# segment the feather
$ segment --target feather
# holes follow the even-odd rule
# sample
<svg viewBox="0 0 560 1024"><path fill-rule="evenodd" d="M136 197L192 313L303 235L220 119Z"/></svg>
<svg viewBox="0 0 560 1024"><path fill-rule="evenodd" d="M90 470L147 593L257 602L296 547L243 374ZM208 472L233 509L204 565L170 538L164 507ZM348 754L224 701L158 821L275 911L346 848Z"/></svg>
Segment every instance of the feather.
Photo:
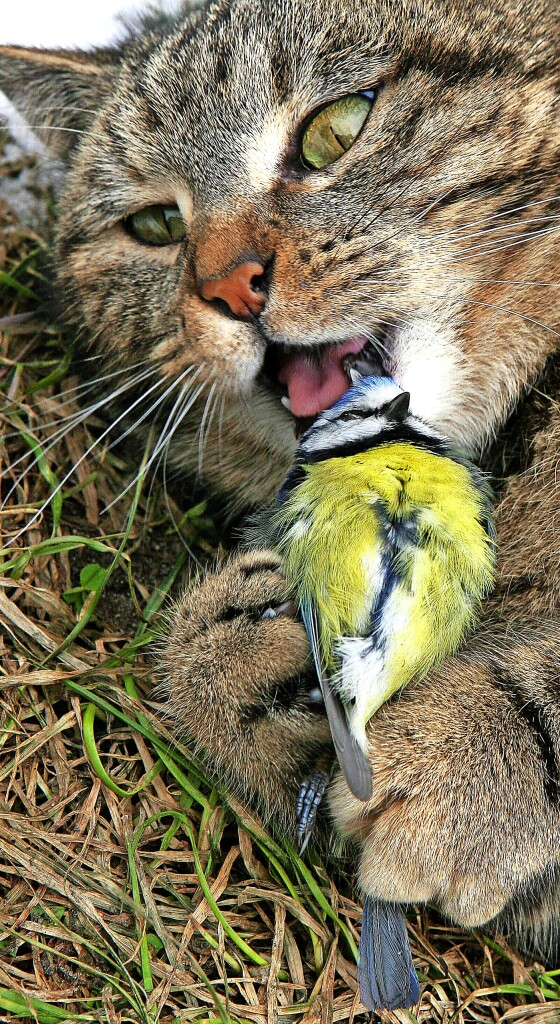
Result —
<svg viewBox="0 0 560 1024"><path fill-rule="evenodd" d="M374 899L367 895L364 900L358 972L361 1000L368 1010L410 1008L420 1000L420 989L413 963L404 916L398 904Z"/></svg>
<svg viewBox="0 0 560 1024"><path fill-rule="evenodd" d="M316 670L323 698L336 753L350 790L356 798L365 802L372 797L372 784L371 767L366 755L350 731L344 708L339 698L334 692L322 669L315 610L310 601L302 600L300 609L305 628L309 638Z"/></svg>

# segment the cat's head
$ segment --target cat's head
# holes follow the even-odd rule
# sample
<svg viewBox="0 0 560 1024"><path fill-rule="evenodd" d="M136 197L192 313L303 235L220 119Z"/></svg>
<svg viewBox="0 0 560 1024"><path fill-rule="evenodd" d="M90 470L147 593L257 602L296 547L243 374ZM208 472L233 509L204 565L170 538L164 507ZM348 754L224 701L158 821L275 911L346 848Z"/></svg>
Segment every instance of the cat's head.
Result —
<svg viewBox="0 0 560 1024"><path fill-rule="evenodd" d="M218 0L174 24L142 32L117 49L76 54L2 49L0 83L69 166L56 237L57 287L62 316L118 375L110 385L144 425L158 418L175 462L190 471L200 463L211 486L253 500L273 494L295 449L294 419L280 399L288 394L297 417L313 417L345 392L347 354L357 355L411 393L411 411L473 451L480 450L557 344L556 237L559 185L555 161L560 135L558 114L559 16L556 0L498 0L489 6L471 0L354 0Z"/></svg>

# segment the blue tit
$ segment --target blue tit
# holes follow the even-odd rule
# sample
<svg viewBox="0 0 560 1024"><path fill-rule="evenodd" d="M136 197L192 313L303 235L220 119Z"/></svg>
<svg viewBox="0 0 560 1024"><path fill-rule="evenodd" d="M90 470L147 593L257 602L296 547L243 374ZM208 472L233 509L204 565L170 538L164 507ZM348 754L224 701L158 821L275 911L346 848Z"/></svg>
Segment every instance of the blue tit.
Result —
<svg viewBox="0 0 560 1024"><path fill-rule="evenodd" d="M451 441L409 411L410 396L387 377L356 378L352 387L333 407L323 412L301 438L294 465L281 488L276 505L259 516L256 536L283 555L288 587L295 595L309 637L337 755L351 790L358 799L368 800L372 791L371 770L367 754L366 724L374 713L397 689L422 676L456 650L475 623L483 599L493 586L495 558L490 490L481 472Z"/></svg>
<svg viewBox="0 0 560 1024"><path fill-rule="evenodd" d="M482 601L493 585L495 550L490 490L482 474L452 442L410 412L410 396L388 378L363 377L332 408L322 413L301 439L293 468L282 486L275 509L264 511L256 521L252 538L277 550L284 558L288 586L295 595L310 642L336 752L351 792L364 802L372 796L371 766L367 755L366 725L373 714L396 690L421 676L456 650L476 621ZM360 947L359 975L361 999L369 1010L412 1007L420 995L401 907L365 894ZM318 773L303 783L298 806L298 839L304 848L329 776Z"/></svg>

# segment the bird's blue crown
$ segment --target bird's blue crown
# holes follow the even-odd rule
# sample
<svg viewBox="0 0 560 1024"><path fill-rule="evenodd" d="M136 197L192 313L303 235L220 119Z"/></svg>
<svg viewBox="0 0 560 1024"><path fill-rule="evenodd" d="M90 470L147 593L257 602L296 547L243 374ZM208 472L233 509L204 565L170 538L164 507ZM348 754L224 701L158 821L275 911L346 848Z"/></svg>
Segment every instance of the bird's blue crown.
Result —
<svg viewBox="0 0 560 1024"><path fill-rule="evenodd" d="M365 376L352 384L346 393L333 404L330 411L337 412L341 410L355 399L368 398L373 409L380 408L402 391L392 378L385 376Z"/></svg>

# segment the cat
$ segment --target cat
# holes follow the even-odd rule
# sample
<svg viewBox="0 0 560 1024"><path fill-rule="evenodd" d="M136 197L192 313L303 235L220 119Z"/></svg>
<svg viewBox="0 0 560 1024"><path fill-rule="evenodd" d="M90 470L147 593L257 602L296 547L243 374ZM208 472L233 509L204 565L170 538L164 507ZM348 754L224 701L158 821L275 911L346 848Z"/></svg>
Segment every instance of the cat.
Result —
<svg viewBox="0 0 560 1024"><path fill-rule="evenodd" d="M560 14L556 0L463 0L360 0L344 6L334 0L218 0L175 19L150 24L115 48L81 53L0 48L0 85L68 168L54 244L55 288L61 320L82 352L95 353L103 369L107 410L118 430L158 425L153 461L163 455L184 480L195 474L233 513L273 498L295 452L297 431L345 390L344 358L356 352L411 393L411 410L450 437L493 474L497 491L498 579L481 627L459 656L380 710L368 726L375 795L363 817L335 775L327 799L340 832L359 843L361 880L384 900L436 902L451 919L466 927L494 921L544 956L555 957L559 932L560 665L560 499L555 475L560 449L558 329L559 124ZM175 727L193 737L215 775L291 827L296 788L307 766L332 757L324 718L312 707L309 653L303 629L293 616L266 612L285 607L285 586L276 555L241 555L201 580L176 606L162 662ZM200 702L201 689L216 699Z"/></svg>

